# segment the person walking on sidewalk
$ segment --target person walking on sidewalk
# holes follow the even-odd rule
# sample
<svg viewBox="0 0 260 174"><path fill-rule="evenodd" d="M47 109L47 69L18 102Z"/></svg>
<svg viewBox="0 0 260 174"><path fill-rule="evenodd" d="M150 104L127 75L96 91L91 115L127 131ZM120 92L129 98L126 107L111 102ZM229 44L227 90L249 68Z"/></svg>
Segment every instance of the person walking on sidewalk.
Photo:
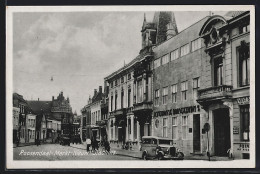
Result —
<svg viewBox="0 0 260 174"><path fill-rule="evenodd" d="M91 142L92 151L94 152L95 150L95 139L96 138L92 137Z"/></svg>
<svg viewBox="0 0 260 174"><path fill-rule="evenodd" d="M91 141L88 137L86 140L87 148L87 152L89 152L90 148L89 150L90 147L92 142Z"/></svg>

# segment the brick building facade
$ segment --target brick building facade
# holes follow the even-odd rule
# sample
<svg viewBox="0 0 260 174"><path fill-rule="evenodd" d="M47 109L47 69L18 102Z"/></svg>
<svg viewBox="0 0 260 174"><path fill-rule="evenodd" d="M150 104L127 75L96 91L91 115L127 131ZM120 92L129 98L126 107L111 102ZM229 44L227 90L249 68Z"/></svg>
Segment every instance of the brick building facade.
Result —
<svg viewBox="0 0 260 174"><path fill-rule="evenodd" d="M154 102L152 126L153 135L173 139L175 145L182 150L185 154L196 153L202 153L206 151L206 143L207 139L205 132L201 131L206 120L205 112L197 102L197 97L198 89L200 89L200 85L202 62L203 57L207 54L204 51L204 45L198 34L201 28L208 17L206 17L182 31L175 36L158 45L153 49L154 53L154 67L153 71L154 79L153 83L154 95Z"/></svg>

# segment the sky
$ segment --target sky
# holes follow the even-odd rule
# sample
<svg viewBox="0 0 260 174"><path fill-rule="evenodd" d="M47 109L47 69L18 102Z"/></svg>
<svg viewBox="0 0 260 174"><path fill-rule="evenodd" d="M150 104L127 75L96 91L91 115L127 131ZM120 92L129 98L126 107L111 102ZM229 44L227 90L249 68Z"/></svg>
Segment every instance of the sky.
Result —
<svg viewBox="0 0 260 174"><path fill-rule="evenodd" d="M145 12L146 14L147 22L152 21L154 13L141 11L139 12L41 12L16 12L13 16L13 83L14 91L22 95L27 100L51 100L53 95L55 99L62 90L65 97L69 97L73 112L76 111L79 116L80 111L87 103L89 96L93 96L94 90L104 85L104 78L124 65L129 62L137 56L141 48L141 29ZM204 12L175 12L175 18L179 32L208 15L210 13L206 11ZM223 15L227 12L213 12L213 13Z"/></svg>

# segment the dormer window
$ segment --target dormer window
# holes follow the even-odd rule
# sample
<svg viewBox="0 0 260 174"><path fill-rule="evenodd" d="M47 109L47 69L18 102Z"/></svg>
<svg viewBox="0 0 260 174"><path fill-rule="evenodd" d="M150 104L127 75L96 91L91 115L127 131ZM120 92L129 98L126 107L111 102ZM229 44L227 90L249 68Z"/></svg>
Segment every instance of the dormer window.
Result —
<svg viewBox="0 0 260 174"><path fill-rule="evenodd" d="M239 34L246 33L246 32L250 32L250 24L246 24L242 25L239 29Z"/></svg>

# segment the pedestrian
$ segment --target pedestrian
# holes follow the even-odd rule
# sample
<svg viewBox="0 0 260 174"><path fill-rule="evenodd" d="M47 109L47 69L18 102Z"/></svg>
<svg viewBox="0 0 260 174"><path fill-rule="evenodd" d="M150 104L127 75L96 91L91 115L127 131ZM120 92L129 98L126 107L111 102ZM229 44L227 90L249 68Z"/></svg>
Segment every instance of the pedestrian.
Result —
<svg viewBox="0 0 260 174"><path fill-rule="evenodd" d="M91 143L91 141L88 137L86 140L87 148L87 152L89 152L89 150Z"/></svg>
<svg viewBox="0 0 260 174"><path fill-rule="evenodd" d="M96 139L95 141L95 149L98 150L99 148L99 143Z"/></svg>
<svg viewBox="0 0 260 174"><path fill-rule="evenodd" d="M19 139L17 139L16 141L16 145L18 148L19 144Z"/></svg>
<svg viewBox="0 0 260 174"><path fill-rule="evenodd" d="M104 145L105 151L110 152L110 147L109 143L105 138Z"/></svg>
<svg viewBox="0 0 260 174"><path fill-rule="evenodd" d="M95 140L93 136L91 142L92 151L94 152L95 150Z"/></svg>

